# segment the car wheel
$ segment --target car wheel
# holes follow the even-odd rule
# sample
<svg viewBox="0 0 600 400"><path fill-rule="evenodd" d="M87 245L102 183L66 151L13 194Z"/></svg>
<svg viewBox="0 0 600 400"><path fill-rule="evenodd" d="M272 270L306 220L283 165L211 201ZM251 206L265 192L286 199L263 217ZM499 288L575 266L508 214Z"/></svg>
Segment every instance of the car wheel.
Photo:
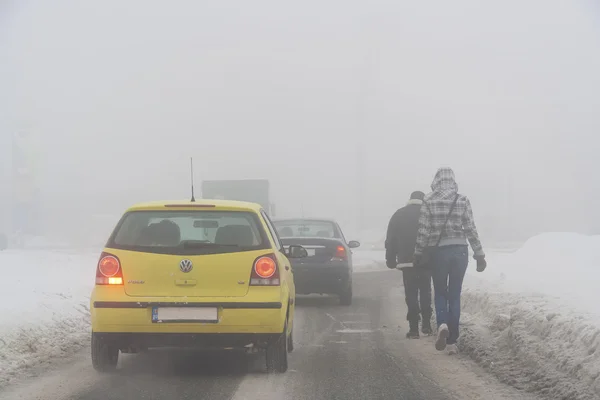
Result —
<svg viewBox="0 0 600 400"><path fill-rule="evenodd" d="M119 349L106 343L96 334L92 332L91 351L92 362L94 369L100 372L106 372L114 370L117 365L119 354Z"/></svg>
<svg viewBox="0 0 600 400"><path fill-rule="evenodd" d="M283 373L287 371L288 367L288 338L286 337L287 329L287 320L283 332L276 341L270 344L269 345L266 350L266 360L267 372L271 373L274 372L278 372Z"/></svg>
<svg viewBox="0 0 600 400"><path fill-rule="evenodd" d="M347 289L339 296L341 305L345 305L347 306L352 304L352 296L353 298L352 289L352 285L349 285L351 286Z"/></svg>

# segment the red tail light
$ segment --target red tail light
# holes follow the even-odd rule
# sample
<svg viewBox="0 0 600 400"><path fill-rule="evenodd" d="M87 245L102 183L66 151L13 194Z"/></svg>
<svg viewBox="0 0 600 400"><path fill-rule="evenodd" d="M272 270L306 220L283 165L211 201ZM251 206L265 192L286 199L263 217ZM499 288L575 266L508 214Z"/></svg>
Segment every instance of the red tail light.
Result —
<svg viewBox="0 0 600 400"><path fill-rule="evenodd" d="M255 260L252 271L250 281L251 286L280 286L280 275L278 266L274 255L265 255L267 256L262 256Z"/></svg>
<svg viewBox="0 0 600 400"><path fill-rule="evenodd" d="M340 245L341 246L337 246L335 254L333 258L336 259L342 260L346 260L347 256L346 250L345 247Z"/></svg>
<svg viewBox="0 0 600 400"><path fill-rule="evenodd" d="M96 285L123 285L123 276L121 267L119 259L115 256L111 254L103 252L100 257L97 267L96 276Z"/></svg>

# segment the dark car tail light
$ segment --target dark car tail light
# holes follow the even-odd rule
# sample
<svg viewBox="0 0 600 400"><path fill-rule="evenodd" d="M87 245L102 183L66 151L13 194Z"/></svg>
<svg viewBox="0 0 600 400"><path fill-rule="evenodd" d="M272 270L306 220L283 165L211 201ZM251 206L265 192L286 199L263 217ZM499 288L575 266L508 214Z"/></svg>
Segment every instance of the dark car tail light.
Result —
<svg viewBox="0 0 600 400"><path fill-rule="evenodd" d="M280 274L276 259L274 255L265 255L267 256L262 256L255 260L252 270L250 281L251 286L280 286Z"/></svg>
<svg viewBox="0 0 600 400"><path fill-rule="evenodd" d="M123 276L121 266L119 259L115 256L109 253L103 252L100 257L97 267L96 274L96 279L95 281L96 285L123 285Z"/></svg>
<svg viewBox="0 0 600 400"><path fill-rule="evenodd" d="M332 261L343 261L347 259L347 254L346 250L344 246L339 245L339 246L336 247L335 255L332 257Z"/></svg>

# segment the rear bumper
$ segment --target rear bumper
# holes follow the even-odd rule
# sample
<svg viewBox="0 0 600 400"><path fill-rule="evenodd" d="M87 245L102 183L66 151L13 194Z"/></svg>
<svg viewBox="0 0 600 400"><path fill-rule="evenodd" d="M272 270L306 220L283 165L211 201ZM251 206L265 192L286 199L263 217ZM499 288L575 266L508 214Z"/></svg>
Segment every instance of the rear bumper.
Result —
<svg viewBox="0 0 600 400"><path fill-rule="evenodd" d="M92 301L91 308L92 331L98 333L112 333L135 334L139 333L156 334L270 334L281 333L285 322L288 304L279 302L256 302L252 303L244 302L170 302ZM217 307L217 322L152 322L152 311L154 307Z"/></svg>
<svg viewBox="0 0 600 400"><path fill-rule="evenodd" d="M351 283L351 271L348 266L334 266L330 265L312 266L294 266L294 280L296 289L296 293L301 294L319 293L334 294L339 294L348 288Z"/></svg>
<svg viewBox="0 0 600 400"><path fill-rule="evenodd" d="M94 332L97 338L109 345L114 346L127 353L133 353L152 348L171 347L208 349L224 349L222 348L246 349L254 347L259 348L264 348L275 341L280 337L281 333L263 334L224 334L206 333L202 334L160 333L116 333Z"/></svg>
<svg viewBox="0 0 600 400"><path fill-rule="evenodd" d="M289 304L289 291L286 286L276 287L253 287L245 297L133 297L125 295L122 287L114 287L98 285L93 288L90 304L92 331L98 333L114 333L133 334L137 333L160 334L269 334L282 333ZM217 321L152 321L153 309L157 307L209 307L217 309Z"/></svg>

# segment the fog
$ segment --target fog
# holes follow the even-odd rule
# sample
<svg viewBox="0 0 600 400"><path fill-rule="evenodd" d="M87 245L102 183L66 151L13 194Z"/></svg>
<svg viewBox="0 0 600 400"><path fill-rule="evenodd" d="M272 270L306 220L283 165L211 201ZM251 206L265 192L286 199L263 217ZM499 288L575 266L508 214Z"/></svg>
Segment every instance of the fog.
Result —
<svg viewBox="0 0 600 400"><path fill-rule="evenodd" d="M37 150L38 229L48 235L91 231L97 215L117 216L135 201L189 198L189 157L194 157L197 186L204 179L269 178L278 216L320 216L337 218L349 231L384 230L390 216L414 190L427 191L438 166L454 167L461 192L470 197L484 242L524 238L542 231L600 232L600 187L598 154L600 141L600 6L592 0L466 1L441 2L391 1L178 1L41 1L13 0L0 3L0 130L4 177L1 187L4 211L10 204L10 138L17 130L33 134Z"/></svg>

